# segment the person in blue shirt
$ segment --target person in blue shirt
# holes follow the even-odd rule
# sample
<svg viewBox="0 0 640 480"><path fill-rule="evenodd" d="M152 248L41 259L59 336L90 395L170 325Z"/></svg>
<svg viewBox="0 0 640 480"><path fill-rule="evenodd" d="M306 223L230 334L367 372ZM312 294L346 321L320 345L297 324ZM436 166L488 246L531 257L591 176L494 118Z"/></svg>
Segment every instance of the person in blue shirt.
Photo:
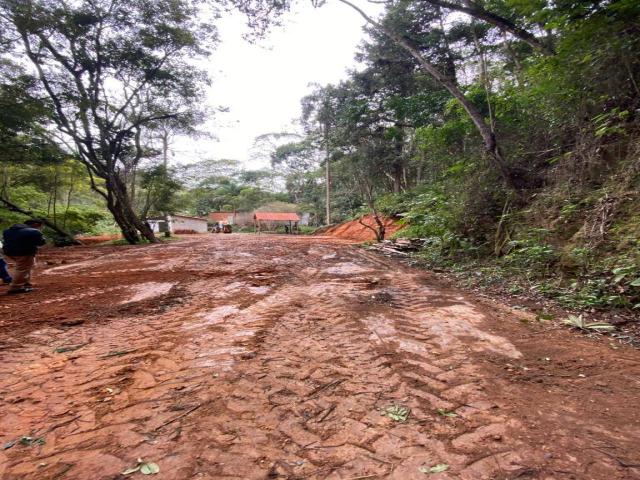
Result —
<svg viewBox="0 0 640 480"><path fill-rule="evenodd" d="M43 227L43 221L36 219L30 219L21 224L14 225L3 231L3 256L14 264L14 274L9 287L8 294L30 293L33 289L31 282L31 273L35 265L35 258L39 247L45 244L46 241L41 231Z"/></svg>

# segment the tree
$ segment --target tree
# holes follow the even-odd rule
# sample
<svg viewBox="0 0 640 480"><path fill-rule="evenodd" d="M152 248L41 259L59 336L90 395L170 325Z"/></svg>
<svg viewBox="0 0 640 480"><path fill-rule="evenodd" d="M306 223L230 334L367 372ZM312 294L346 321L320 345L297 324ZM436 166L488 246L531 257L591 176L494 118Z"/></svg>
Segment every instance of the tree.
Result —
<svg viewBox="0 0 640 480"><path fill-rule="evenodd" d="M251 211L263 203L274 200L286 199L286 194L273 192L274 173L266 170L243 170L239 161L227 159L223 160L206 160L182 166L177 168L176 179L184 186L184 190L176 201L184 210L200 215L205 215L212 211L223 211L234 210Z"/></svg>
<svg viewBox="0 0 640 480"><path fill-rule="evenodd" d="M146 218L149 214L154 215L161 215L166 218L169 214L174 213L176 198L178 192L182 186L169 169L162 164L153 166L142 171L140 177L140 187L142 191L142 198L140 211L142 218Z"/></svg>
<svg viewBox="0 0 640 480"><path fill-rule="evenodd" d="M53 188L49 188L49 195L47 215L51 214L51 206L53 206L52 222L43 217L44 223L69 243L78 243L73 236L64 230L65 225L59 226L57 222L56 206L61 169L73 169L74 163L48 136L46 131L41 127L41 123L49 118L51 114L50 106L44 101L28 94L36 79L24 73L24 70L12 62L6 62L0 69L0 144L2 148L0 152L0 206L10 211L33 217L34 212L27 207L18 205L16 200L11 197L11 187L15 183L16 171L25 172L27 166L38 165L41 170L53 169L54 173L53 178ZM65 224L69 208L68 203L63 217ZM69 182L73 185L73 179Z"/></svg>
<svg viewBox="0 0 640 480"><path fill-rule="evenodd" d="M495 133L491 125L487 123L481 112L474 103L467 98L457 85L454 79L448 77L424 57L420 51L400 34L386 27L381 23L374 20L361 9L348 0L338 0L349 6L359 13L366 21L382 32L414 57L422 69L430 75L438 82L463 106L483 140L487 154L508 188L515 192L519 192L519 186L515 174L508 165L503 155Z"/></svg>
<svg viewBox="0 0 640 480"><path fill-rule="evenodd" d="M0 67L0 131L0 163L18 163L25 162L48 163L60 161L65 155L57 145L53 143L42 125L50 119L52 112L49 104L41 99L29 94L38 80L28 75L20 67L13 62L8 62Z"/></svg>
<svg viewBox="0 0 640 480"><path fill-rule="evenodd" d="M331 188L332 184L331 167L331 153L330 132L334 126L336 101L339 99L333 86L329 85L323 88L321 87L316 87L315 91L311 94L302 99L302 121L308 135L312 135L311 140L323 150L324 157L325 183L325 222L328 226L332 222L331 209Z"/></svg>
<svg viewBox="0 0 640 480"><path fill-rule="evenodd" d="M293 203L301 203L305 194L305 190L310 187L309 182L313 181L308 174L319 167L318 155L318 151L308 139L302 141L281 145L272 153L271 160L272 167L279 173L284 176L287 190L292 197Z"/></svg>
<svg viewBox="0 0 640 480"><path fill-rule="evenodd" d="M471 101L467 98L451 74L450 69L443 70L426 56L414 39L407 38L405 30L399 31L389 27L382 21L378 22L369 16L360 8L348 0L339 0L359 13L367 22L385 35L414 58L422 70L429 75L453 96L463 106L481 137L483 141L488 158L509 189L520 195L521 186L518 180L517 175L510 167L504 156L495 131L492 125L487 123L480 109ZM415 2L409 1L399 2L400 6L408 11L426 4L434 7L452 9L489 23L509 32L532 46L538 51L548 51L545 45L538 41L534 35L507 18L489 10L478 3L470 0L461 3L437 0L423 0ZM271 12L277 16L288 9L291 3L287 2L276 3L266 0L248 1L243 10L250 11ZM330 180L327 169L327 190L330 184ZM319 6L324 2L318 1L313 4ZM507 6L502 4L503 9L508 10ZM394 4L388 3L390 9ZM449 68L452 63L449 58Z"/></svg>
<svg viewBox="0 0 640 480"><path fill-rule="evenodd" d="M11 52L29 60L37 73L41 88L53 105L53 122L66 141L66 146L76 153L89 172L93 190L102 196L128 242L137 243L141 234L151 242L157 241L152 231L134 211L123 175L143 157L140 141L143 132L163 120L181 121L192 117L192 111L201 96L201 87L206 81L205 75L186 60L207 54L202 45L215 41L215 31L199 10L199 2L195 0L86 0L71 3L61 0L5 0L0 7L0 18L3 40L11 45Z"/></svg>
<svg viewBox="0 0 640 480"><path fill-rule="evenodd" d="M472 17L490 24L502 30L511 34L531 47L536 51L548 55L554 53L552 48L539 40L535 35L516 23L516 22L497 13L486 9L479 1L472 1L468 0L457 3L456 1L438 0L420 0L438 8L443 8L467 14Z"/></svg>

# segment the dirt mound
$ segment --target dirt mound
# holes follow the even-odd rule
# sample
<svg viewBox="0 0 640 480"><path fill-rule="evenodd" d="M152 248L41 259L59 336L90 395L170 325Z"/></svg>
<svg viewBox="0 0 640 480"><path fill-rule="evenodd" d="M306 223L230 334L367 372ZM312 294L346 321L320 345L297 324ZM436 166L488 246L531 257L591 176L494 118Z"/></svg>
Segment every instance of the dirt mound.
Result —
<svg viewBox="0 0 640 480"><path fill-rule="evenodd" d="M366 224L375 228L377 227L376 223L372 215L365 215L359 219L320 229L315 232L315 235L328 236L345 239L361 241L370 241L376 239L374 231L362 225L359 220ZM402 225L395 219L388 217L381 217L386 229L385 238L388 238L402 228Z"/></svg>

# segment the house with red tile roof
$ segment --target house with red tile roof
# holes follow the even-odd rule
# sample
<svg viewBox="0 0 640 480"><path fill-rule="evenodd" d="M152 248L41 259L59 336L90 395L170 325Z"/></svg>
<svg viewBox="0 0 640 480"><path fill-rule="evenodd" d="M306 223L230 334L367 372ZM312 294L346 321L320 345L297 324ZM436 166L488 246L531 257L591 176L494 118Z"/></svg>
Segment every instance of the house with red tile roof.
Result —
<svg viewBox="0 0 640 480"><path fill-rule="evenodd" d="M298 231L298 224L300 221L300 217L297 213L289 212L261 212L254 212L254 222L257 232L259 233L263 230L274 230L279 225L285 225L285 230L289 233L294 233L294 230Z"/></svg>

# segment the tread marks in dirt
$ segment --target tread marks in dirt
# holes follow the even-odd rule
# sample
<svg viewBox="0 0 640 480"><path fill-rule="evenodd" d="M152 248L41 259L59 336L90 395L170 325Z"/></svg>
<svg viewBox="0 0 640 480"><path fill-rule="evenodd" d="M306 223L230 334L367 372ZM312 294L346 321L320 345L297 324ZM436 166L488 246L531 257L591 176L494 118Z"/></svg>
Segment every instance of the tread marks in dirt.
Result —
<svg viewBox="0 0 640 480"><path fill-rule="evenodd" d="M268 328L250 361L235 368L237 382L233 398L226 405L253 420L245 426L238 419L234 423L236 442L231 449L235 459L231 464L211 451L207 453L209 460L221 466L220 475L241 479L238 463L268 468L267 474L275 478L349 478L360 475L377 475L392 478L423 478L418 469L425 461L445 461L458 470L471 469L486 475L502 468L510 468L517 456L509 451L501 452L501 458L493 457L496 452L489 450L478 455L478 447L471 448L479 457L503 462L505 466L474 465L470 459L434 436L434 429L441 428L443 438L452 436L445 423L435 412L437 408L454 408L455 404L429 391L411 386L415 381L415 373L439 386L446 384L428 375L446 373L450 382L452 374L411 351L415 362L409 373L398 345L387 345L377 331L372 339L363 310L350 308L362 285L369 286L362 278L349 279L348 272L375 273L370 269L355 269L351 261L324 269L320 284L311 282L302 288L283 287L276 304L304 302L304 311L286 307L283 315ZM470 420L463 428L458 443L461 450L490 435L495 436L502 417L485 413L483 421L474 420L482 430L472 438L463 436L475 431ZM277 448L265 456L246 456L253 449L240 438L250 439L257 422L259 430L266 432ZM406 424L396 424L379 414L387 405L403 402L413 410L411 420ZM471 389L464 400L481 405L476 389ZM419 325L405 334L415 341ZM271 405L268 415L259 412L265 403ZM282 314L282 309L265 313L265 318L273 318L274 313ZM467 471L459 478L477 478ZM438 357L435 363L451 364ZM248 478L262 478L258 472ZM462 371L462 376L468 376L470 371ZM335 275L327 279L326 271ZM472 385L462 383L456 387ZM387 278L386 284L395 280Z"/></svg>

